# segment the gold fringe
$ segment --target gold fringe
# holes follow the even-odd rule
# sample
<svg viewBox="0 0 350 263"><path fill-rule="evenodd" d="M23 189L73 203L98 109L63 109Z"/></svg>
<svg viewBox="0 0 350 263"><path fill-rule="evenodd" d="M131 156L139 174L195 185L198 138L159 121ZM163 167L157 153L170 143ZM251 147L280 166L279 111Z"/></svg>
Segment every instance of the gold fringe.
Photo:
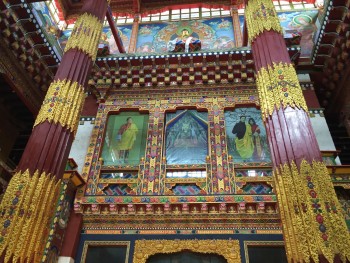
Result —
<svg viewBox="0 0 350 263"><path fill-rule="evenodd" d="M276 106L278 110L281 104L285 107L290 106L304 109L304 111L308 112L308 110L305 99L302 92L295 69L294 69L293 65L284 63L273 63L273 67L269 66L266 68L262 68L257 72L257 76L256 81L260 100L261 108L262 113L264 120L270 115L272 114Z"/></svg>
<svg viewBox="0 0 350 263"><path fill-rule="evenodd" d="M44 248L42 244L45 244L47 237L45 231L49 228L50 219L53 214L54 205L58 196L59 187L60 181L56 182L55 178L44 173L40 174L36 171L32 177L28 170L22 173L18 171L11 180L0 206L1 215L0 222L1 237L0 238L0 255L6 251L5 258L5 262L22 262L29 261L40 262Z"/></svg>
<svg viewBox="0 0 350 263"><path fill-rule="evenodd" d="M78 125L79 117L84 100L85 99L83 87L76 82L71 83L70 81L64 80L59 80L52 82L47 93L35 122L34 127L37 125L46 121L51 122L58 123L65 127L69 128L72 132L76 132Z"/></svg>
<svg viewBox="0 0 350 263"><path fill-rule="evenodd" d="M267 31L273 30L281 34L283 32L274 6L272 0L249 0L247 6L245 10L245 15L247 27L248 35L248 39L250 43L260 34L266 30Z"/></svg>
<svg viewBox="0 0 350 263"><path fill-rule="evenodd" d="M324 163L315 161L311 164L303 160L299 169L293 161L291 165L285 164L275 171L274 175L279 206L282 220L288 260L290 262L304 262L308 263L312 259L315 263L319 262L319 255L322 254L329 262L333 262L335 256L339 254L343 260L350 259L350 236L343 215L342 210L333 187L328 171Z"/></svg>
<svg viewBox="0 0 350 263"><path fill-rule="evenodd" d="M76 48L86 53L91 57L92 61L96 60L98 45L102 32L102 28L103 26L101 21L96 17L87 13L83 13L77 20L71 35L68 41L64 51L67 52L68 50Z"/></svg>

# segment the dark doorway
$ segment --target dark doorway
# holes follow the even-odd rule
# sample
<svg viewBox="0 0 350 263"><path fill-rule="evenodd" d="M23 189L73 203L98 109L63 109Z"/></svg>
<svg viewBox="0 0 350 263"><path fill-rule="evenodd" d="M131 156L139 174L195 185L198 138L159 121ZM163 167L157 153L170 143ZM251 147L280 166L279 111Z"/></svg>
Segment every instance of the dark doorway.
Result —
<svg viewBox="0 0 350 263"><path fill-rule="evenodd" d="M282 246L248 246L249 263L267 263L265 262L274 263L286 263L288 262L286 256L285 248Z"/></svg>
<svg viewBox="0 0 350 263"><path fill-rule="evenodd" d="M95 262L104 263L108 263L113 262L120 263L124 263L125 261L126 256L127 248L126 246L89 246L87 252L85 263L97 263Z"/></svg>
<svg viewBox="0 0 350 263"><path fill-rule="evenodd" d="M209 254L199 253L188 251L184 251L175 253L167 254L157 254L152 256L148 258L147 263L227 263L227 261L223 256L216 254Z"/></svg>

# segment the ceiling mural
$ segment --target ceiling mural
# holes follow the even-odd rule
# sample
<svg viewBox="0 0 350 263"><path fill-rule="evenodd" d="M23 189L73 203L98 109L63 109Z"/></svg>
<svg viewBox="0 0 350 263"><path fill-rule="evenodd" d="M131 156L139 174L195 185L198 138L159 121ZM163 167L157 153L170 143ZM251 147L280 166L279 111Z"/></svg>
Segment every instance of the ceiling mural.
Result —
<svg viewBox="0 0 350 263"><path fill-rule="evenodd" d="M184 29L188 30L189 35L196 39L200 40L202 44L201 50L207 50L230 49L235 47L234 40L234 35L231 17L226 17L224 18L216 18L204 20L182 21L177 22L145 24L140 25L137 46L137 52L140 53L148 52L165 53L169 52L168 45L169 42L177 38L181 38L181 33Z"/></svg>

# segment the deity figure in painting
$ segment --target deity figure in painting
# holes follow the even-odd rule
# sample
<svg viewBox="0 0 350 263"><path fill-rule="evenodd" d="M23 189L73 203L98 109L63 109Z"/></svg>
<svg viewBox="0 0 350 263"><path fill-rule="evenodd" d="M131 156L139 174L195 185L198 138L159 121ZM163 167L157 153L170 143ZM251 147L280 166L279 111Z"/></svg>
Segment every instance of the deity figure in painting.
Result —
<svg viewBox="0 0 350 263"><path fill-rule="evenodd" d="M184 52L197 51L201 49L201 41L193 36L192 34L193 32L191 28L189 27L181 27L177 32L178 37L168 42L168 51L173 52Z"/></svg>

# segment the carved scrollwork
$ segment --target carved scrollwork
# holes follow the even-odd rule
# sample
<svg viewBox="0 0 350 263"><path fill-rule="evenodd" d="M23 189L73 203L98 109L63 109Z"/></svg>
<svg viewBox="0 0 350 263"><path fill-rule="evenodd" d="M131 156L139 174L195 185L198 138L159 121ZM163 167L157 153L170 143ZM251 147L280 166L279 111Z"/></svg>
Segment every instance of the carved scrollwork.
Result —
<svg viewBox="0 0 350 263"><path fill-rule="evenodd" d="M193 239L191 240L137 240L135 243L135 247L133 259L133 263L145 263L150 256L161 253L166 254L178 252L185 250L189 250L194 252L205 253L210 253L217 254L222 256L226 259L228 263L237 263L241 262L239 242L238 240L201 240Z"/></svg>

